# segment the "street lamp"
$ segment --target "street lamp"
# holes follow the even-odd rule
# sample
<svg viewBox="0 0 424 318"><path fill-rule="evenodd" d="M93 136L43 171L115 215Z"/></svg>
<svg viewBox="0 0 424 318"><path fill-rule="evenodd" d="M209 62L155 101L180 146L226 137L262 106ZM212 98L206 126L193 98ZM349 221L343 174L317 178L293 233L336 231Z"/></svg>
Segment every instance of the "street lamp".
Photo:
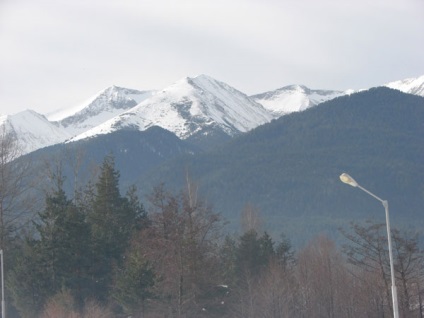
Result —
<svg viewBox="0 0 424 318"><path fill-rule="evenodd" d="M387 232L388 239L389 255L391 275L392 288L392 292L393 310L394 318L399 318L398 306L397 291L395 281L392 250L391 234L390 227L389 215L388 202L387 200L383 200L377 196L361 186L350 176L346 173L342 173L340 176L340 180L345 183L352 186L360 189L376 199L381 202L385 209L386 218Z"/></svg>

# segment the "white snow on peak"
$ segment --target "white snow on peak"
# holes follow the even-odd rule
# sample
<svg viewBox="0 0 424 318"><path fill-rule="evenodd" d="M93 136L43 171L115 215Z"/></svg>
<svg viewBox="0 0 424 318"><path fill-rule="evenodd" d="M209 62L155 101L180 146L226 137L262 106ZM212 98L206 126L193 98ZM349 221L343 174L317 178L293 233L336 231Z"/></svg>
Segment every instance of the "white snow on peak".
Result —
<svg viewBox="0 0 424 318"><path fill-rule="evenodd" d="M109 120L103 124L72 139L72 141L82 139L100 134L104 134L121 129L133 129L144 130L152 126L159 126L174 133L180 138L185 139L207 127L217 127L227 134L232 135L241 132L245 132L273 119L273 116L260 105L252 100L246 95L226 84L205 75L201 75L194 77L186 77L176 82L163 90L158 91L135 107Z"/></svg>
<svg viewBox="0 0 424 318"><path fill-rule="evenodd" d="M313 90L301 85L290 85L276 90L252 96L251 97L257 102L263 105L268 110L278 116L284 115L289 113L302 111L308 108L337 97L352 93L351 89L347 91L321 90Z"/></svg>
<svg viewBox="0 0 424 318"><path fill-rule="evenodd" d="M407 93L422 96L424 97L424 75L421 76L416 78L409 78L402 80L391 82L384 85L385 86L390 88L399 90L405 93Z"/></svg>
<svg viewBox="0 0 424 318"><path fill-rule="evenodd" d="M113 86L100 92L84 103L72 108L54 113L49 115L48 119L51 121L56 122L67 130L71 134L75 136L97 126L110 119L135 106L142 101L149 97L154 93L151 91L141 91Z"/></svg>
<svg viewBox="0 0 424 318"><path fill-rule="evenodd" d="M29 153L38 149L63 142L72 136L66 132L47 120L44 116L31 110L26 110L15 114L3 116L0 119L0 126L4 127L6 131L15 135L23 154Z"/></svg>
<svg viewBox="0 0 424 318"><path fill-rule="evenodd" d="M218 130L230 136L250 130L273 119L289 113L301 111L318 104L340 96L354 93L354 91L314 90L301 85L292 85L250 97L230 86L205 75L186 77L159 91L141 91L113 86L101 91L81 105L50 114L46 117L30 110L11 115L0 115L0 126L16 135L25 153L54 144L86 138L122 129L131 129L144 130L152 126L159 126L174 133L180 138L185 139L197 133L207 134L211 130ZM416 78L410 78L383 85L407 93L424 96L424 75Z"/></svg>

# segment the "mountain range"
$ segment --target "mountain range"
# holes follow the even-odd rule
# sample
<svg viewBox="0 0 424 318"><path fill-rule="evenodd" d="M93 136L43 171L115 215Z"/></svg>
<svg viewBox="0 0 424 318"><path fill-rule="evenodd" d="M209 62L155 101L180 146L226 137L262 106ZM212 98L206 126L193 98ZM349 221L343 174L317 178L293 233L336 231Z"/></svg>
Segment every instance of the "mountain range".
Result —
<svg viewBox="0 0 424 318"><path fill-rule="evenodd" d="M215 145L286 114L301 111L337 97L353 93L353 91L320 90L310 89L302 85L293 85L260 94L249 96L224 83L205 75L201 75L193 78L186 77L159 91L142 91L112 86L98 93L83 104L44 115L28 110L12 115L4 115L0 117L0 125L17 136L21 142L23 154L28 153L47 146L89 138L119 130L135 129L142 131L153 126L158 126L168 130L181 139L189 139L199 146L205 148ZM393 82L383 85L408 93L424 96L424 76Z"/></svg>
<svg viewBox="0 0 424 318"><path fill-rule="evenodd" d="M424 203L424 191L422 163L424 159L424 101L422 86L424 77L389 83L382 87L354 92L314 90L299 85L285 87L272 92L249 96L207 76L203 75L193 78L185 78L160 91L138 91L115 87L108 88L82 106L45 117L30 111L3 118L3 123L7 124L26 113L46 123L51 131L66 133L56 136L51 133L51 146L32 151L22 159L30 158L39 173L43 174L42 165L47 161L61 161L71 190L92 180L93 169L106 155L113 153L117 167L120 171L122 188L135 183L143 196L149 194L152 187L162 182L172 189L181 189L188 175L198 184L204 195L226 219L234 231L238 228L240 212L246 204L252 204L260 210L266 228L274 234L284 232L298 243L321 231L335 235L338 226L345 226L351 221L362 221L369 217L382 221L379 203L339 182L338 177L342 172L351 173L361 184L389 200L395 225L424 230L422 215ZM37 125L28 124L33 131ZM101 103L107 111L102 111Z"/></svg>

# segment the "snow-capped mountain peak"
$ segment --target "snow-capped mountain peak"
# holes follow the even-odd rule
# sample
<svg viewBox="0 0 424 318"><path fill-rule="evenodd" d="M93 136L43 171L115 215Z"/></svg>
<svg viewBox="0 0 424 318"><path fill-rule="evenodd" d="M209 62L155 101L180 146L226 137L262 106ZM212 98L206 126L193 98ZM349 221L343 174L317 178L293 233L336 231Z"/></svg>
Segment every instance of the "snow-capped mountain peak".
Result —
<svg viewBox="0 0 424 318"><path fill-rule="evenodd" d="M3 126L8 133L12 133L17 137L20 149L23 154L29 153L35 150L48 146L63 142L67 139L71 137L71 135L50 122L42 115L31 110L26 110L15 114L3 116L0 120L0 126Z"/></svg>
<svg viewBox="0 0 424 318"><path fill-rule="evenodd" d="M60 111L49 115L49 120L55 122L66 129L70 134L75 135L82 133L92 128L97 126L123 112L135 106L143 100L152 96L153 92L151 91L140 91L132 89L123 88L116 86L112 86L100 92L84 103L68 110Z"/></svg>
<svg viewBox="0 0 424 318"><path fill-rule="evenodd" d="M248 96L226 84L205 75L201 75L194 77L186 77L158 92L135 107L127 111L97 127L73 139L76 140L99 134L103 134L120 129L135 129L144 130L152 126L159 126L174 133L180 138L185 139L197 133L205 132L209 129L218 129L226 134L231 136L238 133L247 131L259 125L270 121L274 117L259 104L251 100Z"/></svg>
<svg viewBox="0 0 424 318"><path fill-rule="evenodd" d="M424 97L424 75L421 76L416 78L409 78L402 80L391 82L384 85L385 86L390 88L399 90L405 93L407 93L422 96Z"/></svg>
<svg viewBox="0 0 424 318"><path fill-rule="evenodd" d="M251 96L256 101L264 106L269 111L279 116L294 112L302 111L308 108L328 100L347 94L351 93L351 91L319 90L314 90L302 85L289 85L291 86L286 86L279 89Z"/></svg>

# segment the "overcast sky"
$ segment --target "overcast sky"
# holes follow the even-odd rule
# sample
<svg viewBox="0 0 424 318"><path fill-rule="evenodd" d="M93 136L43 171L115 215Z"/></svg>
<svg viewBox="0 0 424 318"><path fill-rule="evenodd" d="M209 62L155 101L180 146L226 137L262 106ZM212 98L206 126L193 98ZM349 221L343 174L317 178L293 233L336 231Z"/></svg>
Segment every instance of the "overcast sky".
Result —
<svg viewBox="0 0 424 318"><path fill-rule="evenodd" d="M424 0L195 0L71 0L0 0L0 114L11 114L28 108L44 114L59 109L77 105L103 89L113 85L144 90L163 88L184 77L207 74L250 95L275 89L292 84L302 84L315 89L355 89L366 88L405 78L424 75Z"/></svg>

